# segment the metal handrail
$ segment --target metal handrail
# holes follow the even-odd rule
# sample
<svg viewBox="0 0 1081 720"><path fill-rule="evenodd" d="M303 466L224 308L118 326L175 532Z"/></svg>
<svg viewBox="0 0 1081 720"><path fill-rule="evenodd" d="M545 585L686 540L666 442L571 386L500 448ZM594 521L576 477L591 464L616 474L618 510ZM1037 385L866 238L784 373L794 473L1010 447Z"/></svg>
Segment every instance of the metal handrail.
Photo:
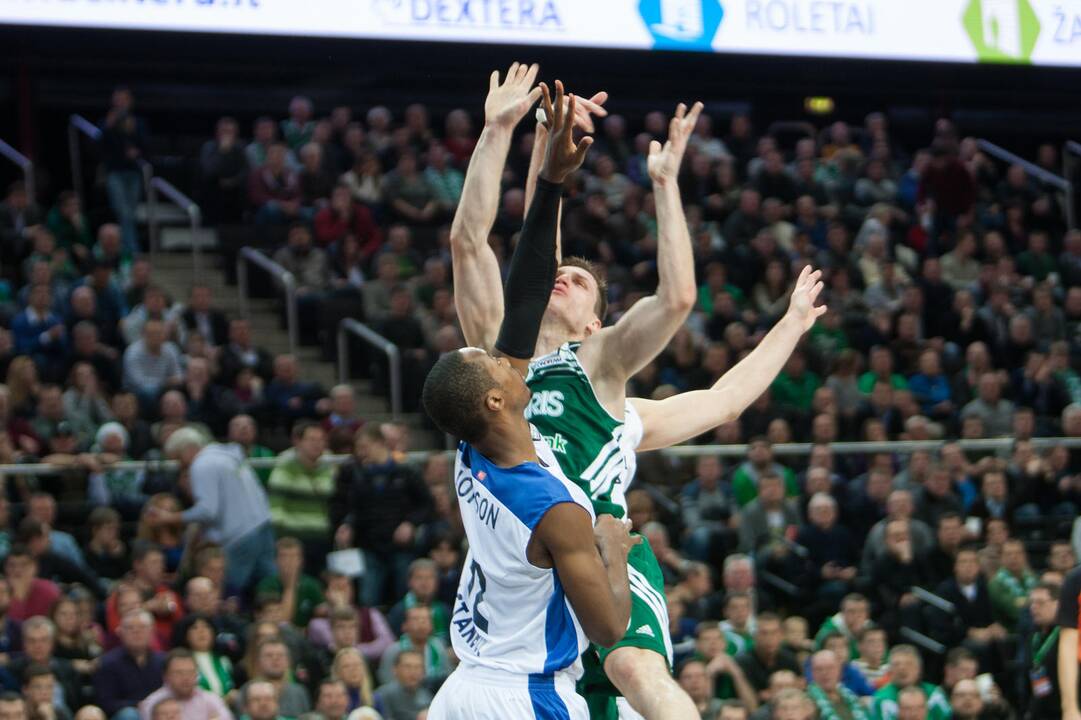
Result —
<svg viewBox="0 0 1081 720"><path fill-rule="evenodd" d="M198 237L202 221L201 207L162 177L152 177L152 171L147 183L148 213L148 226L150 237L150 246L152 256L158 249L157 205L159 192L188 215L191 229L193 280L198 280L201 268L201 253ZM149 162L143 166L145 178L145 168L149 167Z"/></svg>
<svg viewBox="0 0 1081 720"><path fill-rule="evenodd" d="M83 186L82 163L82 153L78 135L82 134L95 142L100 142L102 132L95 124L78 114L69 115L68 132L69 153L72 175L72 186L85 208L85 192Z"/></svg>
<svg viewBox="0 0 1081 720"><path fill-rule="evenodd" d="M1073 193L1072 183L1064 177L1055 174L985 139L980 139L976 141L979 149L1004 162L1020 165L1025 171L1029 175L1048 185L1052 186L1063 192L1068 200L1065 204L1065 218L1067 226L1072 230L1075 226L1074 212L1071 201Z"/></svg>
<svg viewBox="0 0 1081 720"><path fill-rule="evenodd" d="M31 204L36 203L36 196L34 163L28 158L9 144L0 138L0 155L6 158L21 169L24 177L24 183L27 195Z"/></svg>
<svg viewBox="0 0 1081 720"><path fill-rule="evenodd" d="M727 452L728 448L740 448L740 454L745 454L748 446L684 446L666 449L659 452L679 457L698 455L733 454ZM42 463L0 464L0 476L12 474L39 475L54 473L66 467ZM166 460L124 461L107 466L111 469L126 470L172 470L178 467L174 461ZM883 447L894 446L890 452L900 452L896 446L927 445L923 442L896 441L892 442L862 442L842 443L850 448L850 452L856 452L855 446L863 446L861 452L871 454L882 451ZM1081 447L1081 438L1041 438L1032 440L1033 445L1040 447L1064 446L1070 448ZM410 463L421 463L434 453L449 453L449 451L432 450L428 451L410 451L405 455ZM249 458L250 464L257 469L274 467L277 458ZM960 441L964 449L977 449L965 443L1000 443L1005 447L1013 443L1013 439L1003 438L996 440ZM348 461L351 455L323 455L322 461L335 466ZM774 445L775 454L780 448L799 449L804 454L809 454L812 444ZM918 596L931 594L917 587L912 590ZM342 322L356 322L351 319Z"/></svg>
<svg viewBox="0 0 1081 720"><path fill-rule="evenodd" d="M905 455L920 451L937 451L950 442L957 442L963 450L981 452L1009 452L1017 441L1012 438L995 438L991 439L974 439L930 441L839 442L830 443L832 453L841 455L887 453ZM672 457L697 457L703 455L730 457L746 456L750 447L745 444L728 445L681 445L660 450L662 454ZM810 456L814 443L786 443L771 446L773 454L779 456ZM1032 438L1031 443L1036 450L1060 445L1069 448L1081 448L1081 438Z"/></svg>
<svg viewBox="0 0 1081 720"><path fill-rule="evenodd" d="M253 263L265 271L283 287L286 297L286 307L287 327L291 354L296 355L299 344L296 291L297 287L295 275L255 248L245 246L238 252L236 265L240 315L247 319L250 315L248 301L248 263Z"/></svg>
<svg viewBox="0 0 1081 720"><path fill-rule="evenodd" d="M352 334L386 355L388 360L390 379L390 401L392 418L399 418L402 412L401 357L398 347L363 323L351 318L341 319L337 335L339 383L343 384L347 382L349 363L348 335Z"/></svg>

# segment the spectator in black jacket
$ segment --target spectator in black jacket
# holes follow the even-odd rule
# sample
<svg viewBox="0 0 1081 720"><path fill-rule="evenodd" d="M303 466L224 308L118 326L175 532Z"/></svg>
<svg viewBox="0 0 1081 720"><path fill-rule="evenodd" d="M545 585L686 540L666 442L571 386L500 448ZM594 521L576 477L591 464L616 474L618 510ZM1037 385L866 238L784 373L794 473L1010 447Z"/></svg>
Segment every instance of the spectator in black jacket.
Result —
<svg viewBox="0 0 1081 720"><path fill-rule="evenodd" d="M926 582L927 576L924 557L917 554L913 547L908 523L903 520L892 520L886 525L885 536L886 551L873 565L871 573L872 587L881 618L881 624L894 632L901 625L918 626L919 602L911 591L914 586L920 586Z"/></svg>
<svg viewBox="0 0 1081 720"><path fill-rule="evenodd" d="M133 257L139 251L135 214L139 201L143 182L140 166L145 150L147 134L144 121L132 113L133 97L129 88L120 87L113 90L112 105L102 124L102 145L106 175L106 187L111 207L120 226L125 252Z"/></svg>
<svg viewBox="0 0 1081 720"><path fill-rule="evenodd" d="M414 469L395 460L388 447L378 423L370 423L359 431L355 443L354 458L340 469L336 480L337 496L331 507L331 522L337 528L336 539L339 545L358 547L364 555L366 569L363 577L360 601L363 606L376 606L384 603L388 586L393 589L394 597L400 597L405 592L408 566L416 556L414 546L418 527L428 519L432 502L428 489ZM336 512L335 508L342 508L345 512Z"/></svg>
<svg viewBox="0 0 1081 720"><path fill-rule="evenodd" d="M265 382L269 382L274 374L274 360L267 351L254 345L251 340L251 323L245 319L233 319L228 324L228 341L222 349L220 361L220 381L223 385L231 386L240 370L246 368L253 370L255 374Z"/></svg>
<svg viewBox="0 0 1081 720"><path fill-rule="evenodd" d="M961 515L953 512L946 512L939 517L936 532L936 544L927 555L926 559L929 573L929 580L932 586L937 586L953 577L956 559L963 540L963 527Z"/></svg>
<svg viewBox="0 0 1081 720"><path fill-rule="evenodd" d="M17 537L19 542L26 545L37 562L39 576L61 584L77 583L83 585L100 599L104 597L103 589L98 578L94 573L63 556L51 550L49 535L50 529L47 524L27 516L19 524Z"/></svg>
<svg viewBox="0 0 1081 720"><path fill-rule="evenodd" d="M994 621L992 604L987 582L981 573L978 554L973 548L963 548L957 553L952 577L937 586L936 594L954 605L955 611L951 613L936 611L933 634L937 639L951 647L962 643L978 654L984 654L989 644L1006 636L1006 630Z"/></svg>
<svg viewBox="0 0 1081 720"><path fill-rule="evenodd" d="M229 339L229 325L224 313L212 307L213 298L211 289L204 285L192 285L188 304L181 316L181 322L188 333L197 332L213 347L223 346Z"/></svg>
<svg viewBox="0 0 1081 720"><path fill-rule="evenodd" d="M198 189L201 205L210 224L237 223L241 221L246 201L248 165L244 148L238 140L238 125L234 118L224 117L218 120L214 139L206 141L201 149L199 160L199 173L200 177Z"/></svg>

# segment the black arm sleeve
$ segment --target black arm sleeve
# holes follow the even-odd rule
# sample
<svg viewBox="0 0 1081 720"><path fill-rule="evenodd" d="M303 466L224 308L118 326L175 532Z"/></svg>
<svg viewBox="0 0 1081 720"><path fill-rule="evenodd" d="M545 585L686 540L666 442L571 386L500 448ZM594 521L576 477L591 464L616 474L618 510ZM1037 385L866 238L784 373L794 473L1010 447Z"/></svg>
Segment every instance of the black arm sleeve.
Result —
<svg viewBox="0 0 1081 720"><path fill-rule="evenodd" d="M525 218L519 240L511 260L504 298L505 311L495 349L506 356L519 359L532 359L542 319L552 291L556 267L556 236L561 185L538 178L537 185L533 201Z"/></svg>

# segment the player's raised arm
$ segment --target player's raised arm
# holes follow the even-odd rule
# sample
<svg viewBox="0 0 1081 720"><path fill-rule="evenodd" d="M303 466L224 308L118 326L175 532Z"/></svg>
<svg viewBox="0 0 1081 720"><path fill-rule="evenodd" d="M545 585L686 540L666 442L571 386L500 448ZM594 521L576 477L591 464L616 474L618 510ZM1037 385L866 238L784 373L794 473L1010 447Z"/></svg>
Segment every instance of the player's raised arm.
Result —
<svg viewBox="0 0 1081 720"><path fill-rule="evenodd" d="M631 605L627 567L627 553L641 538L631 538L624 522L609 515L600 516L594 529L586 509L572 503L562 503L549 510L536 526L532 540L545 550L555 569L573 610L588 638L597 644L608 647L619 641L625 633L629 622Z"/></svg>
<svg viewBox="0 0 1081 720"><path fill-rule="evenodd" d="M467 344L489 350L493 349L503 314L503 294L498 260L488 244L488 238L495 221L499 205L501 177L515 127L541 96L540 88L533 86L539 66L513 63L501 84L498 71L491 73L489 92L485 102L485 124L469 163L459 204L451 228L452 269L457 312Z"/></svg>
<svg viewBox="0 0 1081 720"><path fill-rule="evenodd" d="M659 281L656 293L635 303L613 327L600 330L592 352L600 352L598 366L609 380L623 382L661 352L688 315L696 299L696 291L692 248L677 181L678 172L688 141L702 108L702 103L696 103L689 113L681 103L670 123L668 140L663 146L655 141L651 144L648 165L653 187L658 223L658 267Z"/></svg>
<svg viewBox="0 0 1081 720"><path fill-rule="evenodd" d="M497 352L505 356L524 375L532 358L542 319L550 298L556 271L556 240L560 199L564 178L580 166L593 139L585 136L577 145L573 139L573 122L576 100L572 95L565 106L562 82L557 80L554 107L546 86L542 85L546 115L549 119L549 131L545 155L537 183L536 198L528 210L518 244L511 259L505 294L505 310L495 347Z"/></svg>
<svg viewBox="0 0 1081 720"><path fill-rule="evenodd" d="M682 393L660 401L632 398L631 402L642 418L644 433L638 449L642 451L667 447L683 442L735 419L766 390L783 367L804 333L810 329L827 308L814 304L822 289L821 274L807 266L802 271L794 287L787 312L751 353L729 370L709 389Z"/></svg>
<svg viewBox="0 0 1081 720"><path fill-rule="evenodd" d="M548 135L546 120L537 122L534 140L525 186L525 207L528 212L536 189L536 181L545 157ZM609 113L602 107L608 98L608 92L600 91L588 99L576 96L575 111L573 115L575 126L586 133L594 133L594 126L592 115L603 117ZM557 267L561 257L561 231L557 228L556 245L556 257Z"/></svg>

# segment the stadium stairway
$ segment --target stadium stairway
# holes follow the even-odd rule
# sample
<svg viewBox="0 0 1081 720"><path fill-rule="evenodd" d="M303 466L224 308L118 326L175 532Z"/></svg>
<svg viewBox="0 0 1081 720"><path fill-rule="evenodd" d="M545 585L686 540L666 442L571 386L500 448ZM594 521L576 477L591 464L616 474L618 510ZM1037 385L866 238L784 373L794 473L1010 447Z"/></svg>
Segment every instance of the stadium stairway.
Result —
<svg viewBox="0 0 1081 720"><path fill-rule="evenodd" d="M288 334L281 321L277 299L249 298L248 305L254 343L275 355L289 352ZM174 301L186 301L192 284L192 260L190 250L180 252L161 251L154 257L153 272L154 282L163 287ZM232 319L241 315L237 288L226 283L224 272L213 269L219 261L213 252L203 252L204 270L198 280L211 288L216 306ZM317 382L328 390L338 382L336 362L326 362L319 347L302 346L297 350L303 380ZM370 381L354 378L349 381L356 391L358 414L368 421L386 422L392 420L388 400L374 391ZM429 429L421 413L404 414L399 420L410 429L410 448L414 450L438 449L444 446L444 436ZM277 438L278 444L289 443L286 438Z"/></svg>

